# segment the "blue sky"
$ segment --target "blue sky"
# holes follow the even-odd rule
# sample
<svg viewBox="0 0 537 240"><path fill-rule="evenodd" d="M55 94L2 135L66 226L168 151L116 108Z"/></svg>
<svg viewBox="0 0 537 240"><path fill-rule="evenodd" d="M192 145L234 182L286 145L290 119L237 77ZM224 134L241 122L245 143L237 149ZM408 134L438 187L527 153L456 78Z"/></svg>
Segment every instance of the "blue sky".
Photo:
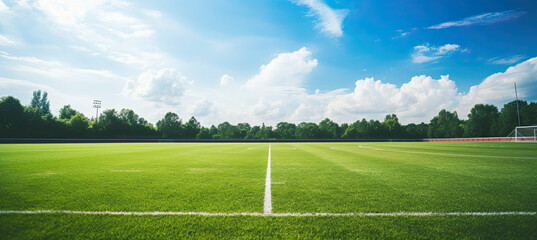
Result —
<svg viewBox="0 0 537 240"><path fill-rule="evenodd" d="M280 121L298 122L305 121L318 122L326 117L342 122L353 122L362 118L383 119L385 114L396 113L403 123L428 121L442 109L456 110L463 119L475 103L490 103L500 107L514 97L512 85L515 80L520 88L519 96L528 101L537 101L537 33L537 4L533 1L341 1L306 0L228 1L192 1L54 0L20 1L0 0L0 95L15 95L25 104L29 103L32 91L39 89L49 92L52 108L55 113L64 105L69 104L88 116L93 116L92 99L102 99L104 108L130 108L155 124L168 111L177 112L184 120L194 114L205 126L225 121L275 124Z"/></svg>

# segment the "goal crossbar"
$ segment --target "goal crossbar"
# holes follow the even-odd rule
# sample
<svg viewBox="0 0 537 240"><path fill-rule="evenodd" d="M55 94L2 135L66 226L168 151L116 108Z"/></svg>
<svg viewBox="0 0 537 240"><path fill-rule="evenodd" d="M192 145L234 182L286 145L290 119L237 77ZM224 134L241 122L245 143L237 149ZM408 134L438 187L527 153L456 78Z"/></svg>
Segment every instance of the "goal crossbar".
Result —
<svg viewBox="0 0 537 240"><path fill-rule="evenodd" d="M515 142L537 142L537 126L517 126L509 136L514 138Z"/></svg>

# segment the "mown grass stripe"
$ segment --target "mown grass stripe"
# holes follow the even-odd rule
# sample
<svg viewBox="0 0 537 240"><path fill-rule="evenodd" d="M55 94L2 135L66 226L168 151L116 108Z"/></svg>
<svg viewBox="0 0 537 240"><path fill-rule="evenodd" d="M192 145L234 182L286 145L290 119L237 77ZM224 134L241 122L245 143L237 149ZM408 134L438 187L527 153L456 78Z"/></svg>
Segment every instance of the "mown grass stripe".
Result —
<svg viewBox="0 0 537 240"><path fill-rule="evenodd" d="M432 155L450 156L461 157L469 157L490 158L496 158L517 159L537 159L537 158L532 157L512 156L502 156L482 155L477 155L459 154L439 153L429 152L413 151L397 150L389 149L385 149L373 147L368 147L360 145L357 147L361 148L370 149L380 151L396 152L405 153L423 154Z"/></svg>
<svg viewBox="0 0 537 240"><path fill-rule="evenodd" d="M515 211L491 212L390 212L386 213L368 212L335 213L270 213L246 212L228 213L206 212L158 212L160 211L148 212L122 211L84 211L62 210L0 210L0 214L68 214L91 215L185 215L208 216L263 216L284 217L331 216L410 216L486 216L517 215L537 215L537 212Z"/></svg>

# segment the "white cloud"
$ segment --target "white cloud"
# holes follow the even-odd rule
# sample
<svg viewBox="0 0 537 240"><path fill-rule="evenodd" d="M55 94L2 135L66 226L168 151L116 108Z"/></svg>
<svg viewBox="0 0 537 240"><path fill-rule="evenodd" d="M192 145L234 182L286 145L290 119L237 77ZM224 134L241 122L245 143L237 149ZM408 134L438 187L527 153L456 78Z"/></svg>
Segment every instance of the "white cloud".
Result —
<svg viewBox="0 0 537 240"><path fill-rule="evenodd" d="M466 113L477 103L483 103L494 104L501 107L506 102L514 100L515 96L514 87L514 81L517 85L519 98L532 101L537 99L537 57L527 60L514 66L510 67L504 72L494 74L486 78L483 82L476 86L471 87L469 93L465 95L457 109L461 112Z"/></svg>
<svg viewBox="0 0 537 240"><path fill-rule="evenodd" d="M322 0L295 0L294 2L299 5L303 5L307 6L310 10L312 15L317 17L317 28L321 29L321 31L333 37L342 37L343 33L342 27L343 29L342 23L344 19L348 14L348 9L341 9L337 10L330 7Z"/></svg>
<svg viewBox="0 0 537 240"><path fill-rule="evenodd" d="M154 18L148 19L133 14L146 11L141 9L133 10L129 3L118 0L97 0L93 1L75 0L38 0L33 6L44 13L47 18L52 24L50 25L58 30L62 30L77 41L76 45L84 45L85 52L95 56L100 56L105 57L120 63L142 65L144 69L150 66L159 65L173 61L153 47L157 44L147 44L152 42L155 31L152 26L156 23ZM154 20L150 23L146 20Z"/></svg>
<svg viewBox="0 0 537 240"><path fill-rule="evenodd" d="M434 61L443 57L449 56L451 54L457 52L467 52L467 49L463 49L457 44L446 44L442 46L438 47L432 46L428 44L420 45L414 47L413 52L411 55L413 63L424 63Z"/></svg>
<svg viewBox="0 0 537 240"><path fill-rule="evenodd" d="M165 68L156 71L150 70L144 72L140 74L136 81L129 81L126 86L124 93L128 95L146 100L163 103L169 105L174 105L179 104L182 97L185 91L186 84L190 84L193 82L188 82L186 77L182 73L177 71L174 69Z"/></svg>
<svg viewBox="0 0 537 240"><path fill-rule="evenodd" d="M20 43L12 39L2 35L0 35L0 45L8 46L11 45L20 45Z"/></svg>
<svg viewBox="0 0 537 240"><path fill-rule="evenodd" d="M456 110L461 118L465 118L475 104L482 103L493 104L501 108L505 103L514 100L514 84L515 80L519 91L519 98L531 101L537 100L537 57L511 67L504 72L494 74L486 78L478 85L471 87L467 94L459 92L455 83L446 75L437 80L427 76L416 76L400 87L369 78L357 81L353 92L334 95L332 99L327 99L328 106L327 112L323 115L339 121L355 121L361 118L381 119L387 114L394 113L398 115L400 120L405 123L413 122L428 121L437 114L441 109ZM323 107L322 103L316 105ZM318 122L323 118L317 118Z"/></svg>
<svg viewBox="0 0 537 240"><path fill-rule="evenodd" d="M297 51L289 53L281 53L269 63L260 67L260 72L248 81L244 86L248 88L272 88L276 87L291 88L300 87L305 78L318 64L317 59L311 59L311 53L305 46Z"/></svg>
<svg viewBox="0 0 537 240"><path fill-rule="evenodd" d="M213 102L209 100L204 98L197 101L190 107L188 111L192 116L199 117L204 117L215 113L216 109Z"/></svg>
<svg viewBox="0 0 537 240"><path fill-rule="evenodd" d="M9 7L6 5L5 4L2 0L0 0L0 14L1 12L5 12L9 11Z"/></svg>
<svg viewBox="0 0 537 240"><path fill-rule="evenodd" d="M159 18L163 15L162 14L160 11L156 10L153 10L145 9L141 11L143 12L141 13L143 13L148 16L151 17L155 18Z"/></svg>
<svg viewBox="0 0 537 240"><path fill-rule="evenodd" d="M286 111L282 108L284 108L286 104L282 101L274 101L266 100L265 98L261 97L257 103L249 108L249 112L254 116L259 119L262 119L266 121L280 119L286 115Z"/></svg>
<svg viewBox="0 0 537 240"><path fill-rule="evenodd" d="M399 34L396 36L391 38L394 39L402 38L406 37L412 33L410 32L406 32L402 30L397 30L395 31Z"/></svg>
<svg viewBox="0 0 537 240"><path fill-rule="evenodd" d="M499 57L489 59L488 62L492 64L513 64L517 63L525 58L525 56L519 55L515 55L510 57L498 58Z"/></svg>
<svg viewBox="0 0 537 240"><path fill-rule="evenodd" d="M87 13L93 9L97 9L104 1L95 1L73 0L40 0L36 2L36 7L43 11L50 19L59 24L64 25L77 25L82 20L86 17Z"/></svg>
<svg viewBox="0 0 537 240"><path fill-rule="evenodd" d="M62 65L60 62L54 61L44 60L39 58L33 57L10 56L7 52L0 51L0 56L6 59L23 62L26 63L36 65L54 67L58 67Z"/></svg>
<svg viewBox="0 0 537 240"><path fill-rule="evenodd" d="M421 121L425 119L430 119L442 109L451 109L458 105L456 100L460 98L454 81L450 80L448 76L442 76L437 80L423 75L413 77L409 82L404 84L399 88L395 85L387 83L383 83L379 80L375 81L372 77L356 81L356 87L352 93L337 95L328 105L328 115L336 119L346 121L354 121L364 117L367 118L382 119L386 114L392 113L396 113L402 121Z"/></svg>
<svg viewBox="0 0 537 240"><path fill-rule="evenodd" d="M452 21L446 22L428 27L426 29L440 29L452 27L465 26L478 24L482 24L482 25L495 23L505 21L512 19L517 18L527 13L526 12L515 10L509 10L509 11L485 13L473 16L467 17L461 20L456 21Z"/></svg>
<svg viewBox="0 0 537 240"><path fill-rule="evenodd" d="M231 75L225 74L221 77L220 82L220 86L224 86L234 81L233 77L229 76Z"/></svg>

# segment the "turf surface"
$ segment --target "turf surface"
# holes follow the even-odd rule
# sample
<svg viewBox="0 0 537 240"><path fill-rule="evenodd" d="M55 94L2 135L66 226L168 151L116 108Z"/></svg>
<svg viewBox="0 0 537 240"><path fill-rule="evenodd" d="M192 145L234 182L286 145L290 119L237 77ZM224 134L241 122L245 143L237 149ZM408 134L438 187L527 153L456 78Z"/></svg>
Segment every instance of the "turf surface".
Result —
<svg viewBox="0 0 537 240"><path fill-rule="evenodd" d="M466 212L537 211L537 145L524 143L272 143L272 205L274 213L415 212ZM222 212L263 212L263 204L268 144L212 144L159 143L149 144L0 144L0 210L143 211ZM163 238L254 238L258 237L293 238L518 238L536 239L537 235L537 216L424 216L371 217L365 216L326 217L132 216L115 216L48 214L36 215L0 214L0 238L100 238L104 239Z"/></svg>

